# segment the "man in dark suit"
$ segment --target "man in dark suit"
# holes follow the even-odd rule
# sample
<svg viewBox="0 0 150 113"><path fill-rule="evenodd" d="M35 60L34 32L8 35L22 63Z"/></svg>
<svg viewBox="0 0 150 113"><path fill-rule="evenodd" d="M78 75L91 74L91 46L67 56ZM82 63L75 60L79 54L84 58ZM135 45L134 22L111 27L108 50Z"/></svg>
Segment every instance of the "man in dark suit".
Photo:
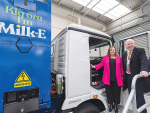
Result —
<svg viewBox="0 0 150 113"><path fill-rule="evenodd" d="M134 40L130 39L129 38L126 42L126 45L127 51L124 52L122 56L124 72L125 76L124 79L124 83L123 90L126 90L128 87L129 94L131 90L131 84L133 77L137 74L142 74L145 76L143 77L138 79L136 85L136 92L137 108L138 108L144 104L145 104L145 100L143 94L144 93L150 92L150 82L148 78L148 62L145 52L146 51L142 48L136 48L135 45ZM142 113L147 113L146 109L141 112Z"/></svg>

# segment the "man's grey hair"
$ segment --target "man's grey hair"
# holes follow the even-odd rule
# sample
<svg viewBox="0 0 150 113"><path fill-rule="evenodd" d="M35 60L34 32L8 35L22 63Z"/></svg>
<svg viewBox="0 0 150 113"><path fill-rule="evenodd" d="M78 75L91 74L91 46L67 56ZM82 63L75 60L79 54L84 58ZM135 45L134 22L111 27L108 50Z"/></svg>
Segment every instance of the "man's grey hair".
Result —
<svg viewBox="0 0 150 113"><path fill-rule="evenodd" d="M134 42L132 43L136 43L134 41L133 39L130 39L126 40L126 42L130 40L132 40Z"/></svg>

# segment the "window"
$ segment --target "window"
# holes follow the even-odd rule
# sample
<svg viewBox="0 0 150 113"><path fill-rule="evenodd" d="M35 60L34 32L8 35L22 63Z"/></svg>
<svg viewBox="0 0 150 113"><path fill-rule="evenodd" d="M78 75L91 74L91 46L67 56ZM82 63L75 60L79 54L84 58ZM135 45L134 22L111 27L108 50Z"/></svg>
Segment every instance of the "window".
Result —
<svg viewBox="0 0 150 113"><path fill-rule="evenodd" d="M108 50L110 45L110 42L104 38L96 38L90 37L89 40L89 52L90 60L94 60L95 58L102 57L106 55L107 55Z"/></svg>
<svg viewBox="0 0 150 113"><path fill-rule="evenodd" d="M96 47L94 48L89 50L90 58L90 60L100 57L102 57L106 55L107 55L108 49L109 49L109 45L107 45L109 44L105 45L101 47Z"/></svg>

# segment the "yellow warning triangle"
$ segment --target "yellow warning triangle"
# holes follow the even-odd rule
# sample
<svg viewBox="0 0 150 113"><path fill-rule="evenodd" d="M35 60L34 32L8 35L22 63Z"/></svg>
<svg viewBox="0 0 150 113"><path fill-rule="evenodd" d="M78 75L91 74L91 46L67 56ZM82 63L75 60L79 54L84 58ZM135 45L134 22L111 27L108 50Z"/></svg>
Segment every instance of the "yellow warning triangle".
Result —
<svg viewBox="0 0 150 113"><path fill-rule="evenodd" d="M31 80L29 76L28 75L24 69L19 75L15 81L16 82L29 81Z"/></svg>

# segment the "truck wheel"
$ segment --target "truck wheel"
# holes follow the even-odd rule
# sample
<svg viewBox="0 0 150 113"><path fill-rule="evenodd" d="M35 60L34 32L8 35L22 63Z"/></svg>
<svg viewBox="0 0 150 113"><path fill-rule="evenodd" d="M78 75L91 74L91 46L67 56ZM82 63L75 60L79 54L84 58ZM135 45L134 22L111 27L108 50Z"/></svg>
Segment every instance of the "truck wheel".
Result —
<svg viewBox="0 0 150 113"><path fill-rule="evenodd" d="M82 105L81 105L76 108L75 109L73 112L74 113L100 113L100 109L96 106L90 103L86 103Z"/></svg>

